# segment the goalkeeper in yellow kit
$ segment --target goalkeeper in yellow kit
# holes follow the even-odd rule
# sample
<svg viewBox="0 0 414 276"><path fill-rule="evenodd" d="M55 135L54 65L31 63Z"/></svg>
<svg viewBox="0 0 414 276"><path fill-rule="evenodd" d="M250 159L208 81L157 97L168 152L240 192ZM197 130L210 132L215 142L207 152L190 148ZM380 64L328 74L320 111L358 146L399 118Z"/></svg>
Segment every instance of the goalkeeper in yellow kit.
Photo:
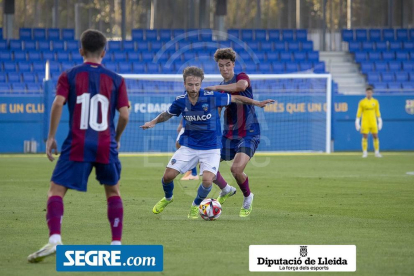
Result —
<svg viewBox="0 0 414 276"><path fill-rule="evenodd" d="M363 158L366 158L368 155L367 151L368 145L368 135L371 131L373 137L375 153L375 157L382 157L379 151L379 145L378 130L381 130L383 124L380 113L379 108L379 102L372 97L373 93L373 88L369 87L366 90L366 98L365 98L359 102L357 117L355 123L356 130L360 131L363 136L362 140ZM360 123L362 115L362 125ZM378 124L376 123L378 119Z"/></svg>

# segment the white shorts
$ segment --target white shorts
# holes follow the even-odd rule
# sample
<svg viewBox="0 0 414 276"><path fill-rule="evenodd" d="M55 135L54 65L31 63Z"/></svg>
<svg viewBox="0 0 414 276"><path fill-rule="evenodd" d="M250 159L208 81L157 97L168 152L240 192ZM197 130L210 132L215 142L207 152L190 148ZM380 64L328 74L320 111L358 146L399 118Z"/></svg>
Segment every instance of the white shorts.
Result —
<svg viewBox="0 0 414 276"><path fill-rule="evenodd" d="M176 141L179 142L179 140L181 136L184 132L185 129L183 128L182 127L177 137Z"/></svg>
<svg viewBox="0 0 414 276"><path fill-rule="evenodd" d="M220 161L220 149L202 150L197 150L189 148L185 146L181 146L174 154L166 167L174 169L178 171L182 174L190 170L200 163L200 175L205 171L213 172L216 175L219 169Z"/></svg>

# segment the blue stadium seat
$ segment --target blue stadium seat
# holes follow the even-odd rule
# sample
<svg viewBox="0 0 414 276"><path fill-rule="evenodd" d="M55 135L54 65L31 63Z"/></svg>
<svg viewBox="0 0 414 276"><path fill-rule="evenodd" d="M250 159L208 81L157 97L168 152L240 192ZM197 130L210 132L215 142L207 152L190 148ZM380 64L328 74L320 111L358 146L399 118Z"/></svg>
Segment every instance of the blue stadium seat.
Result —
<svg viewBox="0 0 414 276"><path fill-rule="evenodd" d="M373 42L377 42L381 41L381 30L379 29L370 29L369 32L369 40Z"/></svg>
<svg viewBox="0 0 414 276"><path fill-rule="evenodd" d="M55 51L64 51L65 46L63 41L53 41L51 42L52 48L52 50Z"/></svg>
<svg viewBox="0 0 414 276"><path fill-rule="evenodd" d="M140 59L140 54L138 52L132 51L128 51L127 53L128 59L129 61L134 62L139 61Z"/></svg>
<svg viewBox="0 0 414 276"><path fill-rule="evenodd" d="M125 52L121 52L117 51L113 53L113 55L114 61L118 61L118 62L122 61L126 61L127 59L127 54Z"/></svg>
<svg viewBox="0 0 414 276"><path fill-rule="evenodd" d="M219 72L218 71L218 70L217 66L213 63L207 63L209 64L205 64L204 63L203 68L207 74L211 74Z"/></svg>
<svg viewBox="0 0 414 276"><path fill-rule="evenodd" d="M301 41L302 47L302 51L313 51L313 41L303 41L302 43Z"/></svg>
<svg viewBox="0 0 414 276"><path fill-rule="evenodd" d="M251 54L245 51L241 51L243 52L238 53L238 55L242 61L243 60L245 62L249 60L252 60L252 56L250 55Z"/></svg>
<svg viewBox="0 0 414 276"><path fill-rule="evenodd" d="M38 50L41 51L45 51L45 50L49 51L50 49L50 42L48 41L38 41Z"/></svg>
<svg viewBox="0 0 414 276"><path fill-rule="evenodd" d="M410 61L411 62L402 62L403 71L408 71L406 72L414 71L414 62ZM414 80L413 78L412 80Z"/></svg>
<svg viewBox="0 0 414 276"><path fill-rule="evenodd" d="M389 61L388 64L389 70L393 72L398 71L402 70L401 69L401 62L399 61Z"/></svg>
<svg viewBox="0 0 414 276"><path fill-rule="evenodd" d="M414 91L414 83L412 82L403 82L402 85L402 89L406 91L406 92L410 92Z"/></svg>
<svg viewBox="0 0 414 276"><path fill-rule="evenodd" d="M401 83L395 82L388 82L388 92L391 93L400 93L401 91Z"/></svg>
<svg viewBox="0 0 414 276"><path fill-rule="evenodd" d="M186 40L191 42L195 42L199 41L199 29L187 29L186 36Z"/></svg>
<svg viewBox="0 0 414 276"><path fill-rule="evenodd" d="M20 40L31 40L32 38L32 29L28 28L20 28L19 30L19 34Z"/></svg>
<svg viewBox="0 0 414 276"><path fill-rule="evenodd" d="M9 42L9 46L10 50L22 50L22 41L20 40L10 40Z"/></svg>
<svg viewBox="0 0 414 276"><path fill-rule="evenodd" d="M28 83L26 84L27 88L27 92L33 93L37 92L41 92L42 90L42 85L38 83Z"/></svg>
<svg viewBox="0 0 414 276"><path fill-rule="evenodd" d="M403 41L403 46L404 50L414 50L414 42L412 41L405 41L404 43Z"/></svg>
<svg viewBox="0 0 414 276"><path fill-rule="evenodd" d="M274 50L277 51L284 51L286 50L286 46L285 42L278 41L274 43Z"/></svg>
<svg viewBox="0 0 414 276"><path fill-rule="evenodd" d="M359 63L360 63L367 60L367 54L364 52L356 52L355 55L355 61ZM378 60L379 58L379 53L378 55Z"/></svg>
<svg viewBox="0 0 414 276"><path fill-rule="evenodd" d="M19 72L31 72L31 63L24 61L22 62L18 62L18 66Z"/></svg>
<svg viewBox="0 0 414 276"><path fill-rule="evenodd" d="M12 60L12 57L11 52L1 51L0 52L0 61L8 61Z"/></svg>
<svg viewBox="0 0 414 276"><path fill-rule="evenodd" d="M128 62L119 62L119 72L122 73L132 73L132 68L130 63Z"/></svg>
<svg viewBox="0 0 414 276"><path fill-rule="evenodd" d="M375 64L375 71L378 72L384 72L388 71L388 63L383 61L377 61L373 64Z"/></svg>
<svg viewBox="0 0 414 276"><path fill-rule="evenodd" d="M8 48L7 41L3 40L0 40L0 50L7 50Z"/></svg>
<svg viewBox="0 0 414 276"><path fill-rule="evenodd" d="M154 41L149 43L151 47L151 51L158 51L162 49L163 47L163 43L160 41Z"/></svg>
<svg viewBox="0 0 414 276"><path fill-rule="evenodd" d="M368 83L372 83L371 84L373 83L380 82L380 74L378 73L371 73L367 75Z"/></svg>
<svg viewBox="0 0 414 276"><path fill-rule="evenodd" d="M217 44L219 44L219 48L228 48L232 47L232 44L230 40L226 40L228 41L221 41Z"/></svg>
<svg viewBox="0 0 414 276"><path fill-rule="evenodd" d="M185 37L185 30L183 29L173 29L172 32L172 38L178 38L176 37L183 38Z"/></svg>
<svg viewBox="0 0 414 276"><path fill-rule="evenodd" d="M240 30L238 29L229 29L227 32L230 40L234 40L232 39L237 38L239 39L240 37L239 32L240 34Z"/></svg>
<svg viewBox="0 0 414 276"><path fill-rule="evenodd" d="M382 30L383 34L383 41L393 41L395 40L394 29L384 29Z"/></svg>
<svg viewBox="0 0 414 276"><path fill-rule="evenodd" d="M61 63L61 67L62 71L65 71L73 67L74 65L74 63L70 61L64 61L62 62Z"/></svg>
<svg viewBox="0 0 414 276"><path fill-rule="evenodd" d="M34 28L33 31L33 39L36 40L46 40L46 29L42 28Z"/></svg>
<svg viewBox="0 0 414 276"><path fill-rule="evenodd" d="M280 61L284 62L288 62L292 60L292 57L290 52L280 52Z"/></svg>
<svg viewBox="0 0 414 276"><path fill-rule="evenodd" d="M2 72L0 72L0 83L5 83L7 81L7 77L6 73ZM0 63L0 68L2 65L2 63Z"/></svg>
<svg viewBox="0 0 414 276"><path fill-rule="evenodd" d="M297 29L296 32L296 40L299 41L307 41L307 30L305 29Z"/></svg>
<svg viewBox="0 0 414 276"><path fill-rule="evenodd" d="M47 29L47 36L48 40L60 40L60 33L59 29L55 28L51 28ZM33 32L34 34L34 38L35 36L35 31Z"/></svg>
<svg viewBox="0 0 414 276"><path fill-rule="evenodd" d="M282 40L287 41L293 41L294 39L294 30L287 29L283 29L285 30L282 30Z"/></svg>
<svg viewBox="0 0 414 276"><path fill-rule="evenodd" d="M404 82L409 80L408 73L406 72L396 72L395 74L395 78L397 82Z"/></svg>
<svg viewBox="0 0 414 276"><path fill-rule="evenodd" d="M248 72L256 72L257 70L257 64L253 63L245 63L244 66L243 65L245 71Z"/></svg>
<svg viewBox="0 0 414 276"><path fill-rule="evenodd" d="M350 42L349 42L348 46L349 52L354 53L360 51L361 45L361 43L360 42L352 41Z"/></svg>
<svg viewBox="0 0 414 276"><path fill-rule="evenodd" d="M202 41L212 41L212 30L210 29L200 29L199 34L201 42Z"/></svg>
<svg viewBox="0 0 414 276"><path fill-rule="evenodd" d="M362 50L365 51L370 51L374 50L374 43L370 41L366 41L362 42Z"/></svg>
<svg viewBox="0 0 414 276"><path fill-rule="evenodd" d="M13 83L11 84L13 92L17 92L21 93L22 92L26 92L26 85L23 83Z"/></svg>
<svg viewBox="0 0 414 276"><path fill-rule="evenodd" d="M122 49L125 51L131 51L135 50L135 45L134 41L123 41L122 44L123 44L122 47L123 45Z"/></svg>
<svg viewBox="0 0 414 276"><path fill-rule="evenodd" d="M7 83L0 83L0 91L1 93L10 92L10 85Z"/></svg>
<svg viewBox="0 0 414 276"><path fill-rule="evenodd" d="M409 29L409 36L410 40L414 40L414 29Z"/></svg>
<svg viewBox="0 0 414 276"><path fill-rule="evenodd" d="M40 72L44 74L45 70L45 63L43 62L34 62L32 63L33 67L33 71L36 72Z"/></svg>
<svg viewBox="0 0 414 276"><path fill-rule="evenodd" d="M24 45L24 49L27 51L36 50L36 42L32 40L28 41L24 41L23 43Z"/></svg>
<svg viewBox="0 0 414 276"><path fill-rule="evenodd" d="M352 29L351 30L349 29L343 29L342 32L342 40L346 42L349 42L354 41L354 33Z"/></svg>
<svg viewBox="0 0 414 276"><path fill-rule="evenodd" d="M393 52L389 51L385 51L387 52L382 52L382 58L384 61L388 61L396 59L395 58L395 52L391 51Z"/></svg>
<svg viewBox="0 0 414 276"><path fill-rule="evenodd" d="M361 63L361 72L365 74L369 73L374 71L374 63L370 62L365 62Z"/></svg>
<svg viewBox="0 0 414 276"><path fill-rule="evenodd" d="M5 61L7 62L3 62L4 71L7 72L16 72L17 70L16 63L12 61Z"/></svg>
<svg viewBox="0 0 414 276"><path fill-rule="evenodd" d="M355 40L358 41L362 41L360 42L367 41L367 30L365 29L356 29L355 32Z"/></svg>
<svg viewBox="0 0 414 276"><path fill-rule="evenodd" d="M144 73L146 72L145 68L145 64L140 62L134 62L132 63L133 69L133 73Z"/></svg>
<svg viewBox="0 0 414 276"><path fill-rule="evenodd" d="M265 59L266 57L264 52L258 52L254 53L253 51L253 55L260 61L265 61Z"/></svg>
<svg viewBox="0 0 414 276"><path fill-rule="evenodd" d="M184 61L195 60L196 56L194 52L190 51L186 51L188 52L184 52L182 56L183 56Z"/></svg>
<svg viewBox="0 0 414 276"><path fill-rule="evenodd" d="M185 50L191 49L191 42L187 41L179 41L177 44L178 50L182 49Z"/></svg>
<svg viewBox="0 0 414 276"><path fill-rule="evenodd" d="M259 50L259 43L254 41L250 41L246 43L248 47L251 50L255 52L258 52Z"/></svg>
<svg viewBox="0 0 414 276"><path fill-rule="evenodd" d="M16 83L21 82L21 77L20 73L12 72L10 72L6 75L8 75L8 82L11 83Z"/></svg>
<svg viewBox="0 0 414 276"><path fill-rule="evenodd" d="M399 41L407 41L408 39L408 30L406 29L397 29L396 32L396 39Z"/></svg>
<svg viewBox="0 0 414 276"><path fill-rule="evenodd" d="M306 60L306 52L295 52L294 51L293 56L294 61L298 62L302 62Z"/></svg>
<svg viewBox="0 0 414 276"><path fill-rule="evenodd" d="M109 70L116 72L118 72L118 63L116 62L107 61L109 62L105 62L104 66Z"/></svg>
<svg viewBox="0 0 414 276"><path fill-rule="evenodd" d="M253 30L251 29L242 29L241 32L241 40L248 41L254 40L253 39Z"/></svg>
<svg viewBox="0 0 414 276"><path fill-rule="evenodd" d="M267 55L267 61L278 61L279 59L279 54L276 52L269 52L265 55Z"/></svg>
<svg viewBox="0 0 414 276"><path fill-rule="evenodd" d="M260 43L261 45L261 51L272 51L273 49L273 43L271 42L264 41Z"/></svg>
<svg viewBox="0 0 414 276"><path fill-rule="evenodd" d="M0 28L0 40L3 39L3 30L4 29Z"/></svg>
<svg viewBox="0 0 414 276"><path fill-rule="evenodd" d="M131 33L132 35L132 40L136 41L140 41L143 40L144 36L144 30L142 29L132 29Z"/></svg>
<svg viewBox="0 0 414 276"><path fill-rule="evenodd" d="M399 61L405 61L409 60L408 52L402 51L397 51L396 54L395 59Z"/></svg>
<svg viewBox="0 0 414 276"><path fill-rule="evenodd" d="M286 70L285 68L286 73L290 73L297 72L298 70L298 65L297 63L287 62L286 65Z"/></svg>
<svg viewBox="0 0 414 276"><path fill-rule="evenodd" d="M49 62L49 67L51 72L61 72L61 66L60 62L52 61Z"/></svg>
<svg viewBox="0 0 414 276"><path fill-rule="evenodd" d="M394 73L388 72L382 72L381 74L382 78L382 82L393 82L395 81L395 77Z"/></svg>
<svg viewBox="0 0 414 276"><path fill-rule="evenodd" d="M122 45L121 46L122 42L120 41L108 41L108 49L111 51L121 51Z"/></svg>
<svg viewBox="0 0 414 276"><path fill-rule="evenodd" d="M75 35L74 29L62 29L61 32L61 36L62 40L73 40L75 39L74 35Z"/></svg>
<svg viewBox="0 0 414 276"><path fill-rule="evenodd" d="M149 47L148 46L148 42L142 42L140 41L136 43L137 45L137 50L140 51L148 51Z"/></svg>
<svg viewBox="0 0 414 276"><path fill-rule="evenodd" d="M368 55L369 60L373 61L380 60L381 58L380 52L369 52ZM356 54L358 54L357 52Z"/></svg>
<svg viewBox="0 0 414 276"><path fill-rule="evenodd" d="M269 74L273 72L272 71L271 64L267 62L263 62L258 64L258 72L265 74Z"/></svg>
<svg viewBox="0 0 414 276"><path fill-rule="evenodd" d="M147 68L149 74L153 73L154 74L159 73L159 65L155 63L150 62L146 64Z"/></svg>
<svg viewBox="0 0 414 276"><path fill-rule="evenodd" d="M255 40L258 41L266 41L267 39L266 30L262 29L258 29L254 31L255 33Z"/></svg>
<svg viewBox="0 0 414 276"><path fill-rule="evenodd" d="M36 81L35 74L30 72L25 72L22 74L23 80L23 82L26 83L36 83Z"/></svg>
<svg viewBox="0 0 414 276"><path fill-rule="evenodd" d="M280 30L276 29L269 29L268 32L269 37L269 41L280 41Z"/></svg>
<svg viewBox="0 0 414 276"><path fill-rule="evenodd" d="M374 87L375 91L380 93L383 92L387 92L385 91L389 89L388 88L387 84L379 81L374 81L376 82L370 82L370 86L371 85Z"/></svg>
<svg viewBox="0 0 414 276"><path fill-rule="evenodd" d="M291 41L293 42L289 42L287 43L288 45L288 51L293 51L291 52L299 51L299 42Z"/></svg>
<svg viewBox="0 0 414 276"><path fill-rule="evenodd" d="M383 41L379 42L376 42L376 51L387 51L388 48L387 43L388 42L384 42Z"/></svg>
<svg viewBox="0 0 414 276"><path fill-rule="evenodd" d="M80 45L79 41L75 40L69 40L71 41L66 41L66 50L69 51L78 51L80 47Z"/></svg>
<svg viewBox="0 0 414 276"><path fill-rule="evenodd" d="M147 29L146 31L145 29L145 40L148 41L156 41L158 39L157 30L151 30Z"/></svg>
<svg viewBox="0 0 414 276"><path fill-rule="evenodd" d="M299 67L300 71L307 71L313 69L313 65L312 62L300 62L299 65L300 69Z"/></svg>
<svg viewBox="0 0 414 276"><path fill-rule="evenodd" d="M398 41L393 41L389 42L389 49L392 50L400 50L402 47L402 43Z"/></svg>
<svg viewBox="0 0 414 276"><path fill-rule="evenodd" d="M319 62L319 52L317 51L310 51L312 52L308 52L307 55L307 61L315 62Z"/></svg>
<svg viewBox="0 0 414 276"><path fill-rule="evenodd" d="M273 72L274 73L281 74L279 73L284 73L285 71L285 63L279 62L272 62Z"/></svg>
<svg viewBox="0 0 414 276"><path fill-rule="evenodd" d="M14 51L14 61L25 61L27 60L26 56L26 52L22 51Z"/></svg>
<svg viewBox="0 0 414 276"><path fill-rule="evenodd" d="M74 62L80 64L78 63L83 63L83 58L78 51L72 51L71 54L71 60ZM105 58L106 60L106 57Z"/></svg>
<svg viewBox="0 0 414 276"><path fill-rule="evenodd" d="M69 61L69 53L67 52L56 52L56 60L61 61Z"/></svg>
<svg viewBox="0 0 414 276"><path fill-rule="evenodd" d="M169 29L160 29L159 32L159 36L161 41L167 41L171 40L171 30Z"/></svg>

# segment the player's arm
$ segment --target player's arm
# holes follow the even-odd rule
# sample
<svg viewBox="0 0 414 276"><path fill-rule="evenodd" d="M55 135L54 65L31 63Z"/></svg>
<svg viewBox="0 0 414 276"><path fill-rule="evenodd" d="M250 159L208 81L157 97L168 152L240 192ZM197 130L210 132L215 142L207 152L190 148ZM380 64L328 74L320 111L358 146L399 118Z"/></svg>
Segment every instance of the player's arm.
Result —
<svg viewBox="0 0 414 276"><path fill-rule="evenodd" d="M244 91L248 88L249 84L247 80L243 79L241 79L235 83L224 85L218 85L206 87L205 86L204 90L211 91L224 91L232 93L240 92Z"/></svg>
<svg viewBox="0 0 414 276"><path fill-rule="evenodd" d="M375 109L376 116L378 120L378 130L381 130L383 125L383 123L380 112L379 107L379 102L377 101Z"/></svg>
<svg viewBox="0 0 414 276"><path fill-rule="evenodd" d="M46 150L47 156L50 161L52 161L55 159L52 154L53 150L56 156L57 154L57 144L55 138L56 133L60 120L62 112L63 107L65 103L66 99L65 97L58 95L57 95L52 105L50 119L50 124L47 142L46 143Z"/></svg>
<svg viewBox="0 0 414 276"><path fill-rule="evenodd" d="M157 117L141 126L140 127L145 130L151 128L153 128L156 124L164 122L170 119L170 118L174 116L166 111L163 112L157 116Z"/></svg>
<svg viewBox="0 0 414 276"><path fill-rule="evenodd" d="M360 101L358 107L357 116L355 117L357 117L355 121L355 127L357 131L359 131L361 127L360 124L360 119L363 111L362 108L362 101Z"/></svg>
<svg viewBox="0 0 414 276"><path fill-rule="evenodd" d="M181 133L180 132L183 126L183 119L181 119L179 124L177 128L177 133Z"/></svg>
<svg viewBox="0 0 414 276"><path fill-rule="evenodd" d="M260 102L249 98L244 96L236 95L231 95L231 102L244 104L257 106L262 108L266 106L267 104L272 103L275 101L271 99L270 99L263 101Z"/></svg>
<svg viewBox="0 0 414 276"><path fill-rule="evenodd" d="M118 144L118 150L120 146L119 142L120 143L121 136L126 127L129 120L129 111L127 106L125 106L119 109L119 113L120 113L117 126L116 131L115 139Z"/></svg>

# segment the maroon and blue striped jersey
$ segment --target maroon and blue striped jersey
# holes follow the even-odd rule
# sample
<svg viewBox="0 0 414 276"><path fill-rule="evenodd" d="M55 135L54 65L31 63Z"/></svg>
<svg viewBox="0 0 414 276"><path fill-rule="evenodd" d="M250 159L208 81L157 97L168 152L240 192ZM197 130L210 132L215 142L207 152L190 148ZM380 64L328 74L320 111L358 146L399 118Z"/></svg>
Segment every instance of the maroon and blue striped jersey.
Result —
<svg viewBox="0 0 414 276"><path fill-rule="evenodd" d="M229 139L239 139L247 136L251 136L260 135L260 128L254 106L252 105L247 105L236 103L232 103L228 106L227 106L224 112L224 117L223 136ZM224 82L220 83L223 85L235 83L240 80L245 80L248 82L248 86L245 90L241 92L231 93L233 95L239 95L247 97L253 99L253 90L248 75L242 72L243 73L235 74L229 82ZM224 90L222 93L226 93Z"/></svg>
<svg viewBox="0 0 414 276"><path fill-rule="evenodd" d="M82 162L93 162L105 164L117 162L118 158L117 144L115 140L115 128L114 119L116 110L129 105L125 82L123 78L99 64L91 63L88 62L81 65L76 66L62 73L59 78L56 90L56 95L63 96L66 100L69 112L69 132L67 137L62 146L61 159Z"/></svg>

